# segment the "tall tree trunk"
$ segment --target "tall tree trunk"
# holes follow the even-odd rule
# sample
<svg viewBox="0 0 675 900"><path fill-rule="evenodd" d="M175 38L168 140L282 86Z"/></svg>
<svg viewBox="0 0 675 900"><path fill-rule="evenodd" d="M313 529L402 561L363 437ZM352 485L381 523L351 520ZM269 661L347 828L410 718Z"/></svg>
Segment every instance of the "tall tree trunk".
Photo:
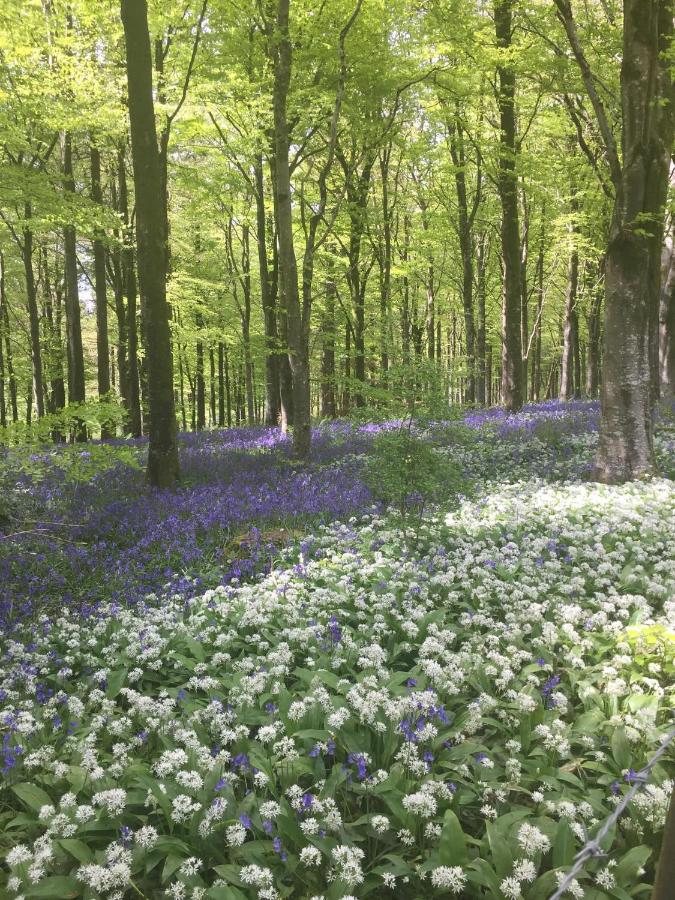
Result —
<svg viewBox="0 0 675 900"><path fill-rule="evenodd" d="M10 339L10 325L8 305L6 295L0 307L0 311L2 318L2 331L4 335L5 349L5 359L8 379L9 395L9 399L11 408L12 422L14 423L18 422L18 406L16 377L14 372L12 347ZM4 274L4 257L0 253L0 264Z"/></svg>
<svg viewBox="0 0 675 900"><path fill-rule="evenodd" d="M467 403L473 403L476 398L476 388L475 333L473 299L474 279L472 225L476 209L469 210L466 182L466 159L461 121L458 107L456 122L450 126L450 148L455 172L454 177L458 208L458 229L462 267L462 301L466 336L467 378L466 399ZM481 398L478 403L484 403L484 378ZM482 350L484 360L484 344L485 336L483 325ZM476 190L480 191L480 183Z"/></svg>
<svg viewBox="0 0 675 900"><path fill-rule="evenodd" d="M177 433L173 387L173 371L168 306L166 298L166 266L164 210L162 195L162 181L155 123L152 87L152 64L148 26L146 0L121 0L121 11L125 34L130 126L136 202L138 265L145 335L149 414L150 421L147 478L151 485L164 488L173 486L179 476Z"/></svg>
<svg viewBox="0 0 675 900"><path fill-rule="evenodd" d="M382 198L382 233L383 239L380 281L380 365L382 382L386 384L389 365L388 337L389 333L391 312L392 226L389 198L389 165L392 148L391 142L385 150L380 153L380 167Z"/></svg>
<svg viewBox="0 0 675 900"><path fill-rule="evenodd" d="M226 345L224 348L224 362L225 384L226 407L227 415L227 426L231 428L232 422L232 401L230 376L229 355Z"/></svg>
<svg viewBox="0 0 675 900"><path fill-rule="evenodd" d="M124 147L118 150L118 167L119 201L124 229L124 245L122 257L123 284L127 299L126 319L128 395L129 399L130 429L133 437L140 437L142 433L142 425L140 375L138 353L137 301L138 295L135 258L132 227L130 221L125 156Z"/></svg>
<svg viewBox="0 0 675 900"><path fill-rule="evenodd" d="M110 391L109 345L108 336L106 274L106 250L101 235L97 234L93 242L95 297L96 301L97 349L97 384L99 397L105 397ZM90 148L91 194L92 202L102 205L103 200L101 184L101 170L99 150L92 144ZM111 437L111 433L107 428L102 427L101 438Z"/></svg>
<svg viewBox="0 0 675 900"><path fill-rule="evenodd" d="M672 401L675 397L675 221L671 218L665 237L662 251L661 292L659 307L659 370L660 392L663 397ZM671 164L671 184L675 184L675 164Z"/></svg>
<svg viewBox="0 0 675 900"><path fill-rule="evenodd" d="M367 275L361 269L361 253L362 241L366 226L367 206L372 170L376 157L374 149L366 153L364 164L360 173L350 165L349 161L339 152L338 156L345 172L347 201L350 224L347 277L353 311L353 331L355 356L354 367L354 376L356 381L365 386L366 381L365 316L365 296ZM359 387L355 396L356 406L363 407L366 401L365 390Z"/></svg>
<svg viewBox="0 0 675 900"><path fill-rule="evenodd" d="M325 283L325 307L322 318L321 330L322 338L322 347L320 413L323 418L335 418L337 413L336 406L335 361L335 309L336 287L334 276L331 272Z"/></svg>
<svg viewBox="0 0 675 900"><path fill-rule="evenodd" d="M210 398L209 411L210 415L209 422L210 427L215 427L216 423L216 391L215 368L215 358L213 346L209 346L209 380Z"/></svg>
<svg viewBox="0 0 675 900"><path fill-rule="evenodd" d="M64 231L65 299L68 375L68 404L81 403L85 401L85 383L84 360L81 325L76 247L76 235L74 226L66 225ZM74 193L75 189L72 159L72 140L70 132L66 132L64 138L63 165L64 187L67 192ZM81 423L75 429L76 440L87 440L86 426Z"/></svg>
<svg viewBox="0 0 675 900"><path fill-rule="evenodd" d="M529 256L529 207L523 182L521 186L522 210L522 223L520 249L520 269L521 303L520 325L522 357L522 390L523 402L528 398L528 366L529 344L529 297L527 275L527 271Z"/></svg>
<svg viewBox="0 0 675 900"><path fill-rule="evenodd" d="M521 268L516 161L517 147L516 140L515 95L516 80L513 65L507 60L512 41L512 20L513 0L495 0L494 18L497 46L504 53L497 68L498 78L498 102L500 117L499 168L497 182L502 211L501 234L504 269L503 305L502 384L502 402L509 413L519 411L524 400L521 328Z"/></svg>
<svg viewBox="0 0 675 900"><path fill-rule="evenodd" d="M218 342L218 427L223 428L225 424L225 350L223 342Z"/></svg>
<svg viewBox="0 0 675 900"><path fill-rule="evenodd" d="M299 294L297 262L294 248L289 157L289 130L287 118L287 102L290 83L292 60L292 47L289 31L289 0L278 0L277 11L273 101L276 187L276 212L278 233L280 300L285 312L288 340L288 356L293 378L293 451L298 458L308 458L311 448L309 358L303 335L302 313Z"/></svg>
<svg viewBox="0 0 675 900"><path fill-rule="evenodd" d="M255 162L254 174L255 180L256 223L256 234L265 338L265 398L264 419L265 425L272 426L277 424L280 412L279 364L277 322L275 296L272 288L267 251L267 226L262 154L257 154Z"/></svg>
<svg viewBox="0 0 675 900"><path fill-rule="evenodd" d="M563 331L563 346L561 366L560 393L560 399L567 401L579 395L579 382L575 380L575 359L578 360L579 328L577 306L579 271L578 232L578 226L574 220L570 226L571 245L568 270ZM572 213L575 217L577 213L577 203L572 201Z"/></svg>
<svg viewBox="0 0 675 900"><path fill-rule="evenodd" d="M486 353L486 277L489 251L486 234L483 234L478 242L477 253L477 282L476 286L478 321L476 340L476 401L479 406L485 406L487 402Z"/></svg>
<svg viewBox="0 0 675 900"><path fill-rule="evenodd" d="M196 358L195 373L196 395L196 430L204 430L206 423L205 388L204 365L204 345L201 336L201 332L204 326L203 315L198 311L195 321L198 337L196 344Z"/></svg>
<svg viewBox="0 0 675 900"><path fill-rule="evenodd" d="M652 428L652 327L655 285L658 281L655 256L658 250L660 271L661 226L668 171L663 158L669 159L671 135L659 127L661 117L654 112L667 97L663 92L665 78L658 68L668 62L659 57L673 32L672 9L653 0L624 0L623 61L621 71L621 89L623 114L622 159L605 266L605 322L603 355L602 412L599 444L595 470L598 480L614 483L638 478L655 470Z"/></svg>
<svg viewBox="0 0 675 900"><path fill-rule="evenodd" d="M541 394L541 362L542 340L542 321L544 301L544 270L546 233L545 222L545 207L542 207L542 218L541 231L537 256L536 269L536 317L533 329L532 340L531 389L530 396L533 401L538 402Z"/></svg>
<svg viewBox="0 0 675 900"><path fill-rule="evenodd" d="M38 303L33 266L33 233L30 226L30 221L32 217L32 210L30 202L26 202L24 206L25 222L23 231L22 256L26 285L26 299L29 318L29 325L33 382L33 388L36 400L38 418L44 416L43 381Z"/></svg>
<svg viewBox="0 0 675 900"><path fill-rule="evenodd" d="M0 251L0 427L5 428L7 424L5 396L5 370L4 347L4 335L5 331L4 322L4 313L6 302L4 256Z"/></svg>

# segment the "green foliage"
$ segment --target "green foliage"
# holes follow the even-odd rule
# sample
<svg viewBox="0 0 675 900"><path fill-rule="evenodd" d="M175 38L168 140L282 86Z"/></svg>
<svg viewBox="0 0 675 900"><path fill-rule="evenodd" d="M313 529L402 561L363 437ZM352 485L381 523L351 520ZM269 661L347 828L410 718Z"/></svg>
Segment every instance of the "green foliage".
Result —
<svg viewBox="0 0 675 900"><path fill-rule="evenodd" d="M71 436L84 425L89 433L94 436L104 428L114 433L117 428L125 429L127 421L127 412L115 397L111 396L108 400L89 400L83 403L71 404L60 410L33 421L29 425L22 421L11 423L4 428L0 428L0 444L11 445L43 444L52 441L55 435L59 435L63 438Z"/></svg>
<svg viewBox="0 0 675 900"><path fill-rule="evenodd" d="M395 506L405 521L413 510L420 514L431 501L455 502L461 494L468 494L469 484L460 467L449 454L441 453L437 451L413 431L411 425L405 425L395 430L383 432L376 437L365 468L365 480L376 498L384 502Z"/></svg>

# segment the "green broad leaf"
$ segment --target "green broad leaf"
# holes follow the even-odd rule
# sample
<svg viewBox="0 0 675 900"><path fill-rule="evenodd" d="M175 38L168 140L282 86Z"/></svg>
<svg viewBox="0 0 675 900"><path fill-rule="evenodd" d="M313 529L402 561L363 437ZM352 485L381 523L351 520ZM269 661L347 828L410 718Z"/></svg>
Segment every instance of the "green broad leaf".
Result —
<svg viewBox="0 0 675 900"><path fill-rule="evenodd" d="M409 864L400 856L393 854L388 854L385 858L387 861L386 865L380 866L371 871L376 874L381 874L390 873L397 876L406 876L410 874L411 868Z"/></svg>
<svg viewBox="0 0 675 900"><path fill-rule="evenodd" d="M617 884L624 884L636 878L638 871L646 862L652 854L652 849L644 845L639 845L630 850L619 860L614 872Z"/></svg>
<svg viewBox="0 0 675 900"><path fill-rule="evenodd" d="M486 828L493 863L498 876L501 878L508 876L512 869L514 860L512 852L505 838L500 834L498 829L494 823L488 822Z"/></svg>
<svg viewBox="0 0 675 900"><path fill-rule="evenodd" d="M3 829L9 830L15 828L19 828L27 825L31 826L35 825L35 817L25 813L20 813L5 824L3 825Z"/></svg>
<svg viewBox="0 0 675 900"><path fill-rule="evenodd" d="M447 866L464 865L467 857L466 843L464 833L458 818L452 810L446 810L439 844L439 858L442 864Z"/></svg>
<svg viewBox="0 0 675 900"><path fill-rule="evenodd" d="M619 727L615 729L611 739L611 744L613 757L619 768L623 770L629 768L632 760L632 755L624 727Z"/></svg>
<svg viewBox="0 0 675 900"><path fill-rule="evenodd" d="M480 885L488 888L493 892L492 896L497 897L501 896L500 887L500 880L492 867L483 858L479 858L472 861L469 866L467 872L468 878L471 883Z"/></svg>
<svg viewBox="0 0 675 900"><path fill-rule="evenodd" d="M575 848L574 836L567 821L563 819L559 822L553 844L553 864L556 868L569 866L574 862Z"/></svg>
<svg viewBox="0 0 675 900"><path fill-rule="evenodd" d="M558 886L557 875L557 870L550 870L539 877L529 889L524 894L525 900L547 900Z"/></svg>
<svg viewBox="0 0 675 900"><path fill-rule="evenodd" d="M239 877L240 867L232 864L224 864L213 867L216 874L235 885L239 886L243 885Z"/></svg>
<svg viewBox="0 0 675 900"><path fill-rule="evenodd" d="M117 696L124 685L128 674L126 668L121 668L110 673L107 679L106 695L108 699L113 699Z"/></svg>
<svg viewBox="0 0 675 900"><path fill-rule="evenodd" d="M223 886L213 886L207 891L206 896L210 900L246 900L245 895L235 887L231 885L225 885Z"/></svg>
<svg viewBox="0 0 675 900"><path fill-rule="evenodd" d="M45 878L37 884L28 888L24 893L26 898L50 898L50 900L70 900L81 896L82 884L71 876L57 875Z"/></svg>
<svg viewBox="0 0 675 900"><path fill-rule="evenodd" d="M163 851L167 854L184 854L188 856L190 855L190 847L186 843L175 837L169 836L160 836L155 845L155 849Z"/></svg>
<svg viewBox="0 0 675 900"><path fill-rule="evenodd" d="M184 861L186 857L182 856L178 856L170 853L166 859L161 878L162 883L165 883L171 877Z"/></svg>
<svg viewBox="0 0 675 900"><path fill-rule="evenodd" d="M60 839L57 843L67 852L81 863L86 864L92 862L94 858L92 851L83 841L76 839Z"/></svg>
<svg viewBox="0 0 675 900"><path fill-rule="evenodd" d="M45 791L31 783L21 783L13 785L11 789L17 796L21 800L33 810L39 811L42 806L47 805L53 805L52 800Z"/></svg>

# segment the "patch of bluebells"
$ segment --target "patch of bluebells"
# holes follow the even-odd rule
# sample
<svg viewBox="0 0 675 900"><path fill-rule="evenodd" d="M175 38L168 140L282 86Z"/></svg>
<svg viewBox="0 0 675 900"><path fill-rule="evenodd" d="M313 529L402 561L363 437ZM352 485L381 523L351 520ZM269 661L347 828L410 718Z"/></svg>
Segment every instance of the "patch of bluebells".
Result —
<svg viewBox="0 0 675 900"><path fill-rule="evenodd" d="M363 513L372 508L372 497L361 476L364 459L375 435L402 425L398 420L360 425L338 420L313 429L312 462L303 466L292 460L290 439L277 428L249 427L181 434L180 449L183 484L175 491L154 491L144 486L142 464L146 446L144 439L109 441L110 463L102 467L100 454L74 448L51 447L32 453L26 465L22 449L5 450L0 490L10 497L22 535L10 538L0 533L0 629L7 631L36 613L74 606L86 620L97 616L101 602L113 603L118 611L152 594L160 599L175 595L187 598L199 590L252 580L269 571L293 535L283 530L290 524L295 531ZM461 463L466 477L489 490L486 473L495 481L537 477L552 480L582 477L588 472L597 435L599 404L588 401L529 403L518 415L509 416L499 409L469 411L459 427L464 437L458 441L457 423L436 422L424 432L440 453L448 452ZM675 444L667 435L659 442L663 457L675 467ZM308 541L299 547L298 575L316 550ZM81 470L76 478L69 474L74 457ZM549 551L569 562L565 547ZM372 549L381 547L381 535L373 539Z"/></svg>

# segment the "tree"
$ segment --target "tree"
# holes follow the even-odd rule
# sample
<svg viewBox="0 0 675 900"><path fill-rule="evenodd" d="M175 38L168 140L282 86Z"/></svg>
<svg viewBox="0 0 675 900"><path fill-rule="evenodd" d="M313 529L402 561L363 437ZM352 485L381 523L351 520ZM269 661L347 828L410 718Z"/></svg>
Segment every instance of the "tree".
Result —
<svg viewBox="0 0 675 900"><path fill-rule="evenodd" d="M621 157L592 71L583 49L569 0L556 0L557 9L592 103L608 162L615 193L610 232L605 258L605 314L601 400L602 412L599 447L595 465L596 479L609 483L622 482L653 473L655 469L652 428L654 345L660 288L662 226L673 128L666 127L659 107L672 102L664 52L673 34L672 9L665 0L623 0L623 58L621 68Z"/></svg>
<svg viewBox="0 0 675 900"><path fill-rule="evenodd" d="M136 235L140 291L145 334L149 411L149 440L147 478L151 485L164 488L172 487L179 477L177 434L173 386L173 368L169 322L169 310L166 297L166 260L164 210L164 197L153 102L152 67L146 0L121 0L121 13L125 36L130 128L136 204Z"/></svg>
<svg viewBox="0 0 675 900"><path fill-rule="evenodd" d="M499 168L497 182L502 211L501 226L502 253L504 274L503 281L502 401L508 412L517 412L524 402L521 324L521 265L518 203L518 180L516 168L516 126L515 103L516 75L509 54L512 44L512 22L513 0L495 0L494 15L497 46L501 53L497 68L498 83L497 94L500 123L500 145Z"/></svg>

